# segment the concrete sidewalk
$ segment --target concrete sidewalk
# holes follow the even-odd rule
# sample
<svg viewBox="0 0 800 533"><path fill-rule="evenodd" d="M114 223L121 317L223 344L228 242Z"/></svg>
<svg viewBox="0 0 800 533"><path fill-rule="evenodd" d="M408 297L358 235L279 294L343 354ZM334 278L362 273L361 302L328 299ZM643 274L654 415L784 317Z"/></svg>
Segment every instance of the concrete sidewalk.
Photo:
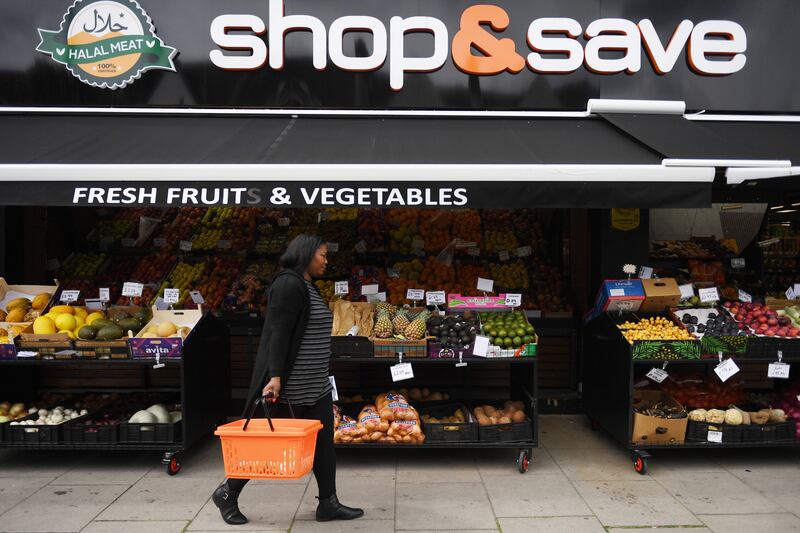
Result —
<svg viewBox="0 0 800 533"><path fill-rule="evenodd" d="M529 473L522 475L515 470L516 450L445 451L441 450L348 450L339 452L338 492L343 503L365 507L366 518L351 522L319 524L314 521L316 483L308 478L294 482L252 482L239 501L251 523L237 527L225 526L209 496L224 475L218 443L212 439L183 457L183 471L175 477L167 476L157 454L32 452L7 450L0 452L0 532L77 532L176 533L184 531L233 531L350 532L451 531L525 533L568 531L574 533L658 531L662 527L667 532L800 532L800 451L793 449L719 450L713 451L675 450L654 455L647 477L635 473L627 451L600 432L591 432L584 416L541 416L541 448L536 449Z"/></svg>

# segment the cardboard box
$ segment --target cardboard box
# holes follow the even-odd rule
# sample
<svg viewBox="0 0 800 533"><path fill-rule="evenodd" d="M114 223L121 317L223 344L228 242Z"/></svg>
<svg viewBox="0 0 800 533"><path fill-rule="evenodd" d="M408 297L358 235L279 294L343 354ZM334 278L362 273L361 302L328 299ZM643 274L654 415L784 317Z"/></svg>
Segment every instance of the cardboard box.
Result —
<svg viewBox="0 0 800 533"><path fill-rule="evenodd" d="M625 280L605 280L599 290L595 305L588 318L592 320L604 312L638 312L645 298L645 295L641 280L637 279L627 279Z"/></svg>
<svg viewBox="0 0 800 533"><path fill-rule="evenodd" d="M7 344L0 344L0 360L16 359L17 351L15 342L15 337L12 332L11 327L21 327L23 332L28 332L32 331L31 327L32 323L27 322L21 323L14 323L0 322L0 328L7 331L11 342Z"/></svg>
<svg viewBox="0 0 800 533"><path fill-rule="evenodd" d="M58 289L57 285L50 286L46 285L9 285L4 278L0 277L0 309L6 310L7 304L12 300L18 298L27 298L32 301L36 295L47 292L51 294L51 298L47 305L44 309L48 309L53 303L53 298Z"/></svg>
<svg viewBox="0 0 800 533"><path fill-rule="evenodd" d="M143 338L144 332L150 327L166 321L172 322L178 327L189 327L193 329L203 316L202 309L174 310L158 310L154 305L153 310L153 317L134 338L128 339L132 359L155 359L157 354L163 359L181 359L184 339L179 337L165 338ZM192 335L190 331L188 338Z"/></svg>
<svg viewBox="0 0 800 533"><path fill-rule="evenodd" d="M685 413L684 407L668 395L660 391L640 390L634 392L633 403L634 408L633 417L633 429L630 441L634 444L658 445L683 444L685 440L688 420L688 416L673 419L650 416L636 412L636 407L652 405L659 401L671 404L681 409Z"/></svg>
<svg viewBox="0 0 800 533"><path fill-rule="evenodd" d="M681 295L676 280L672 278L641 279L645 294L645 299L640 308L640 311L646 313L661 313L668 309L676 307L680 301Z"/></svg>

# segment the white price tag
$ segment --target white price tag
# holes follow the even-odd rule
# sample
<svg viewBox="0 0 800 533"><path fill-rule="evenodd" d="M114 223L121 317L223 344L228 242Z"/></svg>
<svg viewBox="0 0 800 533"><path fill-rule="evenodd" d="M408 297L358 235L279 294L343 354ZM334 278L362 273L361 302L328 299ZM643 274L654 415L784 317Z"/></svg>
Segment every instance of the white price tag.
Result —
<svg viewBox="0 0 800 533"><path fill-rule="evenodd" d="M668 373L663 369L654 367L646 375L646 377L652 380L657 383L661 383L668 377Z"/></svg>
<svg viewBox="0 0 800 533"><path fill-rule="evenodd" d="M336 384L335 377L333 376L329 376L329 380L332 388L332 400L334 401L338 401L339 399L338 394L338 390Z"/></svg>
<svg viewBox="0 0 800 533"><path fill-rule="evenodd" d="M217 248L225 250L230 249L232 245L231 240L223 239L217 241Z"/></svg>
<svg viewBox="0 0 800 533"><path fill-rule="evenodd" d="M793 287L789 287L785 292L786 298L790 300L793 300L797 298L797 294L795 292Z"/></svg>
<svg viewBox="0 0 800 533"><path fill-rule="evenodd" d="M367 299L369 303L380 302L386 302L387 298L387 296L385 292L379 292L379 293L367 295Z"/></svg>
<svg viewBox="0 0 800 533"><path fill-rule="evenodd" d="M134 247L136 243L136 240L132 238L124 238L120 240L123 247Z"/></svg>
<svg viewBox="0 0 800 533"><path fill-rule="evenodd" d="M693 284L689 283L689 284L680 285L679 288L681 299L684 300L690 299L695 296L694 288Z"/></svg>
<svg viewBox="0 0 800 533"><path fill-rule="evenodd" d="M362 254L366 252L367 250L367 243L363 240L362 240L357 243L356 244L354 248L357 253Z"/></svg>
<svg viewBox="0 0 800 533"><path fill-rule="evenodd" d="M283 217L278 219L278 226L281 227L288 227L290 224L290 219L286 217Z"/></svg>
<svg viewBox="0 0 800 533"><path fill-rule="evenodd" d="M106 302L110 301L110 289L108 288L100 288L99 291L99 299L102 301Z"/></svg>
<svg viewBox="0 0 800 533"><path fill-rule="evenodd" d="M639 277L642 279L649 279L653 277L653 268L651 267L645 266L641 266L639 270Z"/></svg>
<svg viewBox="0 0 800 533"><path fill-rule="evenodd" d="M131 282L125 282L123 286L122 295L128 297L141 297L143 290L143 284L139 283Z"/></svg>
<svg viewBox="0 0 800 533"><path fill-rule="evenodd" d="M739 300L742 302L747 303L751 303L752 301L752 296L748 293L740 289L738 292Z"/></svg>
<svg viewBox="0 0 800 533"><path fill-rule="evenodd" d="M474 345L472 354L476 356L485 357L487 356L490 340L487 336L477 335L474 342Z"/></svg>
<svg viewBox="0 0 800 533"><path fill-rule="evenodd" d="M709 442L718 443L722 443L722 440L723 434L721 431L709 430L707 436L707 441Z"/></svg>
<svg viewBox="0 0 800 533"><path fill-rule="evenodd" d="M800 284L797 283L795 284L793 289L796 296L800 296Z"/></svg>
<svg viewBox="0 0 800 533"><path fill-rule="evenodd" d="M790 365L785 363L779 362L768 364L768 378L785 379L789 379Z"/></svg>
<svg viewBox="0 0 800 533"><path fill-rule="evenodd" d="M611 289L610 288L609 293L611 297L624 297L625 295L625 290L620 288L615 288L617 289Z"/></svg>
<svg viewBox="0 0 800 533"><path fill-rule="evenodd" d="M20 351L18 352L17 353L17 358L20 359L31 358L35 358L38 354L38 352L30 351Z"/></svg>
<svg viewBox="0 0 800 533"><path fill-rule="evenodd" d="M365 296L377 294L379 291L379 285L377 284L371 284L369 285L363 285L362 288L361 294Z"/></svg>
<svg viewBox="0 0 800 533"><path fill-rule="evenodd" d="M532 254L532 250L531 246L525 246L517 248L516 253L517 257L521 258L530 256Z"/></svg>
<svg viewBox="0 0 800 533"><path fill-rule="evenodd" d="M727 381L731 377L740 371L739 367L736 364L732 359L727 359L717 365L714 370L722 382Z"/></svg>
<svg viewBox="0 0 800 533"><path fill-rule="evenodd" d="M479 276L477 283L477 290L485 292L493 292L494 284L494 280L481 278Z"/></svg>
<svg viewBox="0 0 800 533"><path fill-rule="evenodd" d="M470 247L472 248L467 249L467 254L471 256L476 257L480 256L480 248L474 247Z"/></svg>
<svg viewBox="0 0 800 533"><path fill-rule="evenodd" d="M60 298L62 302L67 303L71 303L79 300L80 290L63 290Z"/></svg>
<svg viewBox="0 0 800 533"><path fill-rule="evenodd" d="M406 299L416 301L422 301L425 297L425 289L408 289Z"/></svg>
<svg viewBox="0 0 800 533"><path fill-rule="evenodd" d="M349 293L349 281L336 281L334 287L335 285L335 295L340 296L345 295Z"/></svg>
<svg viewBox="0 0 800 533"><path fill-rule="evenodd" d="M86 299L85 301L85 305L88 311L89 310L102 310L103 306L103 301L99 299Z"/></svg>
<svg viewBox="0 0 800 533"><path fill-rule="evenodd" d="M498 252L498 256L500 261L509 261L510 259L510 253L507 251L503 250Z"/></svg>
<svg viewBox="0 0 800 533"><path fill-rule="evenodd" d="M328 242L327 244L328 252L333 253L335 253L339 251L339 244L335 242Z"/></svg>
<svg viewBox="0 0 800 533"><path fill-rule="evenodd" d="M419 238L415 238L412 242L412 248L420 250L424 249L425 245L425 241L423 239Z"/></svg>
<svg viewBox="0 0 800 533"><path fill-rule="evenodd" d="M521 306L522 298L522 294L505 294L505 306L515 308Z"/></svg>
<svg viewBox="0 0 800 533"><path fill-rule="evenodd" d="M168 310L170 305L166 303L162 297L157 297L156 299L155 306L157 310Z"/></svg>
<svg viewBox="0 0 800 533"><path fill-rule="evenodd" d="M155 238L153 241L154 246L157 247L162 248L166 246L167 242L168 241L164 238Z"/></svg>
<svg viewBox="0 0 800 533"><path fill-rule="evenodd" d="M400 276L400 270L396 268L388 268L387 271L387 276L391 278L399 278Z"/></svg>
<svg viewBox="0 0 800 533"><path fill-rule="evenodd" d="M174 288L164 288L164 294L163 299L166 304L176 304L179 302L180 294L180 289Z"/></svg>
<svg viewBox="0 0 800 533"><path fill-rule="evenodd" d="M426 294L426 305L444 305L446 302L446 296L445 291L428 291Z"/></svg>
<svg viewBox="0 0 800 533"><path fill-rule="evenodd" d="M716 287L709 288L701 288L698 292L701 303L707 303L716 302L720 299L718 291Z"/></svg>
<svg viewBox="0 0 800 533"><path fill-rule="evenodd" d="M731 267L735 269L741 269L745 268L746 264L746 262L744 258L732 258L731 261Z"/></svg>
<svg viewBox="0 0 800 533"><path fill-rule="evenodd" d="M193 246L193 245L192 241L181 240L179 246L181 251L187 252L192 250Z"/></svg>
<svg viewBox="0 0 800 533"><path fill-rule="evenodd" d="M199 291L190 291L190 296L192 300L195 304L201 305L205 303L205 301L202 295Z"/></svg>
<svg viewBox="0 0 800 533"><path fill-rule="evenodd" d="M400 363L390 367L391 375L394 382L410 379L414 377L412 365L409 363Z"/></svg>

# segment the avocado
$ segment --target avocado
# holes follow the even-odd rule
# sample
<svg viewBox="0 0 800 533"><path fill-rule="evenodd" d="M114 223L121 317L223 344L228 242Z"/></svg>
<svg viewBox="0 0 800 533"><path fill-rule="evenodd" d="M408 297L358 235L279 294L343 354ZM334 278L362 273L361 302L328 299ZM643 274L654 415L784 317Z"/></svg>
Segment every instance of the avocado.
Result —
<svg viewBox="0 0 800 533"><path fill-rule="evenodd" d="M82 340L91 340L95 338L95 329L88 325L80 327L78 334L78 338Z"/></svg>
<svg viewBox="0 0 800 533"><path fill-rule="evenodd" d="M117 340L123 337L126 333L120 327L116 325L111 325L113 326L108 326L101 329L96 333L95 338L97 340Z"/></svg>
<svg viewBox="0 0 800 533"><path fill-rule="evenodd" d="M91 327L97 332L107 327L117 326L113 321L105 319L97 319L92 322Z"/></svg>
<svg viewBox="0 0 800 533"><path fill-rule="evenodd" d="M126 318L118 321L117 325L125 332L130 331L137 333L141 330L142 326L138 319L134 318Z"/></svg>

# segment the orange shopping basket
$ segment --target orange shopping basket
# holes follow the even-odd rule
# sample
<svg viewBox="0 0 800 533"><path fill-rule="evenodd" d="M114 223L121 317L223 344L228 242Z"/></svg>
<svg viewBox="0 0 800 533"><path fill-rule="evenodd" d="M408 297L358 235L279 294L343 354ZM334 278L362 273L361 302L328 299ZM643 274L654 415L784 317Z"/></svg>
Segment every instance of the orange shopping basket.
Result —
<svg viewBox="0 0 800 533"><path fill-rule="evenodd" d="M294 418L286 419L271 418L263 397L259 398L253 404L246 420L238 420L218 427L214 434L220 436L226 476L230 478L249 479L296 479L302 477L311 471L313 466L317 433L322 427L321 421ZM264 408L267 419L251 419L259 402Z"/></svg>

